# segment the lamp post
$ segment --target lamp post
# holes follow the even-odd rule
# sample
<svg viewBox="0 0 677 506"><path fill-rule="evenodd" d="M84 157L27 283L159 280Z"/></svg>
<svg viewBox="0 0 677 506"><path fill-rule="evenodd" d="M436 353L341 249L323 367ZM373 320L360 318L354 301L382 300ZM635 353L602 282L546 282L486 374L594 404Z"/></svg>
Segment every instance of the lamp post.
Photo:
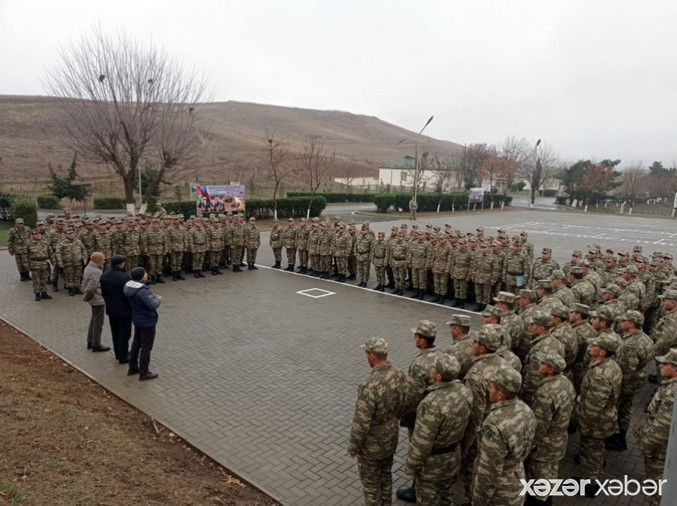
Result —
<svg viewBox="0 0 677 506"><path fill-rule="evenodd" d="M530 208L534 208L534 202L536 193L536 189L533 186L541 181L542 168L540 159L538 155L538 147L541 143L541 139L538 139L535 145L535 165L534 172L531 183L531 197Z"/></svg>
<svg viewBox="0 0 677 506"><path fill-rule="evenodd" d="M422 133L425 129L433 120L434 116L431 116L427 121L423 127L418 134L417 139L416 151L415 156L415 163L414 186L414 193L413 198L414 202L417 202L418 174L419 166L418 153L419 151L420 137Z"/></svg>

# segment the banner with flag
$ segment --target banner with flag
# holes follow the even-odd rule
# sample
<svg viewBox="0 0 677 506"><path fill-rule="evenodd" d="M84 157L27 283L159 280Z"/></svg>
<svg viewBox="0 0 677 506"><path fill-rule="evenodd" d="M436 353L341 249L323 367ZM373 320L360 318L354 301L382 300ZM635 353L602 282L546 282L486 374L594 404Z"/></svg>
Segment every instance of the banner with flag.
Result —
<svg viewBox="0 0 677 506"><path fill-rule="evenodd" d="M245 190L245 185L225 185L211 186L195 185L195 190L197 197L197 214L232 212L244 211L246 207Z"/></svg>

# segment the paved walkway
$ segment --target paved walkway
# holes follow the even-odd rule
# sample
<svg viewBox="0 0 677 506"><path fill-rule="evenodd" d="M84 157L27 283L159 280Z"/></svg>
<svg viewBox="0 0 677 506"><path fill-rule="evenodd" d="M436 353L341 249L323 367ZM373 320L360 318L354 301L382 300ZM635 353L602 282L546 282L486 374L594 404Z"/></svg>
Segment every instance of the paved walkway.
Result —
<svg viewBox="0 0 677 506"><path fill-rule="evenodd" d="M451 341L444 323L455 310L374 291L265 268L273 260L268 247L261 248L261 269L254 271L155 285L153 291L164 296L151 368L161 374L158 380L144 383L126 375L126 367L115 363L112 353L94 354L84 349L90 307L78 297L69 297L62 291L51 301L33 302L30 283L19 283L13 260L4 252L0 252L0 278L6 280L0 287L0 316L85 372L102 385L162 423L207 454L286 505L362 504L362 497L355 462L345 454L357 386L370 371L359 345L372 335L384 336L391 342L391 362L404 370L416 351L410 330L423 317L438 322L438 345L445 349ZM555 213L518 212L468 215L453 219L454 227L469 231L476 226L544 222ZM632 450L608 457L608 475L642 478L642 462L633 442ZM408 482L401 468L406 446L404 430L394 470L396 487ZM598 498L594 504L643 504L642 499L614 498ZM573 475L573 444L561 471L564 478ZM537 250L552 241L553 237L532 235ZM566 505L589 504L585 497L557 501ZM651 393L647 386L636 410L642 410ZM580 247L577 238L566 237L566 248ZM388 230L392 222L375 224L377 230ZM315 289L327 291L309 291L315 298L297 292ZM110 342L109 331L104 327L104 342ZM444 224L449 217L430 220Z"/></svg>

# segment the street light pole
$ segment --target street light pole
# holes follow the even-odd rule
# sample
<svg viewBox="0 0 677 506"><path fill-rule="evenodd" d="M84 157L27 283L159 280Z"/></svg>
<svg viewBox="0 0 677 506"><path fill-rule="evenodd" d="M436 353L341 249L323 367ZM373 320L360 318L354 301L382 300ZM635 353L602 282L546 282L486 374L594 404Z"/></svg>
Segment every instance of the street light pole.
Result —
<svg viewBox="0 0 677 506"><path fill-rule="evenodd" d="M434 116L431 116L427 121L423 127L418 134L417 139L416 151L415 156L415 163L414 186L414 192L413 199L416 204L417 202L418 174L419 166L418 153L419 151L420 137L422 133L425 129L433 120Z"/></svg>
<svg viewBox="0 0 677 506"><path fill-rule="evenodd" d="M531 183L531 199L530 208L534 208L534 202L537 190L533 187L538 181L540 184L542 169L540 160L538 156L538 147L541 143L541 139L539 138L536 143L535 148L535 165L534 172Z"/></svg>

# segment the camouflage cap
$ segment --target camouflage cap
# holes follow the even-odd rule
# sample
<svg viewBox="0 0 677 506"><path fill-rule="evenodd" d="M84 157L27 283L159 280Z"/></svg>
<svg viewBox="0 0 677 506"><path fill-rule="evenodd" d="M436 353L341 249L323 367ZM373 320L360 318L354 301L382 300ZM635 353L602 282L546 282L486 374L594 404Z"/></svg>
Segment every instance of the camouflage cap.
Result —
<svg viewBox="0 0 677 506"><path fill-rule="evenodd" d="M383 338L379 337L371 337L370 339L360 346L360 347L365 349L366 352L381 355L386 355L388 352L388 345L387 341Z"/></svg>
<svg viewBox="0 0 677 506"><path fill-rule="evenodd" d="M532 314L528 322L530 324L534 324L541 325L548 328L552 326L552 318L550 314L545 312L540 309L536 309Z"/></svg>
<svg viewBox="0 0 677 506"><path fill-rule="evenodd" d="M614 320L615 316L611 309L603 305L601 306L595 311L590 312L589 315L591 318L594 317L600 318L606 320L610 322Z"/></svg>
<svg viewBox="0 0 677 506"><path fill-rule="evenodd" d="M537 288L544 288L551 289L552 287L552 281L549 279L542 279L537 281Z"/></svg>
<svg viewBox="0 0 677 506"><path fill-rule="evenodd" d="M63 212L66 213L71 213L71 208L69 207L65 207L67 208L64 208Z"/></svg>
<svg viewBox="0 0 677 506"><path fill-rule="evenodd" d="M625 268L624 273L626 273L635 276L639 275L639 270L633 265L629 265L629 266Z"/></svg>
<svg viewBox="0 0 677 506"><path fill-rule="evenodd" d="M658 298L665 299L673 300L677 300L677 290L673 289L667 289L664 294L658 296Z"/></svg>
<svg viewBox="0 0 677 506"><path fill-rule="evenodd" d="M560 318L564 321L568 321L569 312L568 308L563 304L558 304L553 306L550 311L551 316L555 316Z"/></svg>
<svg viewBox="0 0 677 506"><path fill-rule="evenodd" d="M411 329L413 333L428 337L436 337L436 327L435 323L429 320L420 320L418 324L417 328Z"/></svg>
<svg viewBox="0 0 677 506"><path fill-rule="evenodd" d="M494 329L489 326L484 325L480 331L476 333L474 337L474 341L476 341L487 348L488 350L495 351L501 346L502 340L500 334Z"/></svg>
<svg viewBox="0 0 677 506"><path fill-rule="evenodd" d="M377 236L383 236L384 238L385 234L385 233L381 231L382 232L378 232Z"/></svg>
<svg viewBox="0 0 677 506"><path fill-rule="evenodd" d="M399 230L397 226L392 226L391 229L391 231L397 231Z"/></svg>
<svg viewBox="0 0 677 506"><path fill-rule="evenodd" d="M581 314L582 315L587 316L590 312L591 308L587 305L579 303L574 303L569 309L570 312L576 312Z"/></svg>
<svg viewBox="0 0 677 506"><path fill-rule="evenodd" d="M642 246L640 245L635 245L633 248L633 252L642 252Z"/></svg>
<svg viewBox="0 0 677 506"><path fill-rule="evenodd" d="M563 270L557 269L556 269L552 271L551 275L551 279L553 280L557 279L558 280L565 280L566 276Z"/></svg>
<svg viewBox="0 0 677 506"><path fill-rule="evenodd" d="M573 274L584 274L584 272L583 267L577 265L570 268L570 273Z"/></svg>
<svg viewBox="0 0 677 506"><path fill-rule="evenodd" d="M542 254L548 254L552 252L552 249L550 248L544 247L542 250Z"/></svg>
<svg viewBox="0 0 677 506"><path fill-rule="evenodd" d="M493 301L497 302L501 302L509 304L514 304L516 300L515 294L511 292L503 291L499 291L496 297L493 298Z"/></svg>
<svg viewBox="0 0 677 506"><path fill-rule="evenodd" d="M40 220L39 220L36 222L36 226L45 226L45 225L44 221Z"/></svg>
<svg viewBox="0 0 677 506"><path fill-rule="evenodd" d="M582 251L580 250L573 250L572 255L573 256L582 256Z"/></svg>
<svg viewBox="0 0 677 506"><path fill-rule="evenodd" d="M578 262L578 266L579 265L582 267L587 267L587 268L591 267L591 263L586 259L582 259L582 260Z"/></svg>
<svg viewBox="0 0 677 506"><path fill-rule="evenodd" d="M644 322L644 316L641 312L634 310L627 310L622 315L617 316L617 320L624 320L632 322L639 326L641 326Z"/></svg>
<svg viewBox="0 0 677 506"><path fill-rule="evenodd" d="M602 293L610 293L616 296L619 296L622 292L620 287L616 284L611 284L607 285L602 291Z"/></svg>
<svg viewBox="0 0 677 506"><path fill-rule="evenodd" d="M621 343L620 339L616 334L609 332L603 332L588 340L590 345L595 345L599 346L603 348L609 352L616 352L620 347Z"/></svg>
<svg viewBox="0 0 677 506"><path fill-rule="evenodd" d="M664 259L672 260L673 259L673 255L669 253L664 253L663 256Z"/></svg>
<svg viewBox="0 0 677 506"><path fill-rule="evenodd" d="M487 305L483 311L482 310L481 316L494 317L500 318L502 316L503 312L499 309L492 305Z"/></svg>
<svg viewBox="0 0 677 506"><path fill-rule="evenodd" d="M614 280L613 284L617 285L619 288L624 289L626 286L627 288L628 283L624 278L620 277Z"/></svg>
<svg viewBox="0 0 677 506"><path fill-rule="evenodd" d="M665 355L656 357L656 361L660 363L669 363L677 366L677 348L671 348Z"/></svg>
<svg viewBox="0 0 677 506"><path fill-rule="evenodd" d="M635 259L635 263L648 263L648 259L647 258L643 256L640 256Z"/></svg>
<svg viewBox="0 0 677 506"><path fill-rule="evenodd" d="M567 365L565 359L559 354L555 352L547 352L543 353L537 353L538 361L546 364L554 369L556 373L560 373L565 370Z"/></svg>
<svg viewBox="0 0 677 506"><path fill-rule="evenodd" d="M446 325L455 325L467 327L470 327L471 323L470 316L466 315L454 314L456 315L452 315L450 320L446 322Z"/></svg>
<svg viewBox="0 0 677 506"><path fill-rule="evenodd" d="M491 379L497 386L503 390L516 394L520 392L522 385L522 375L510 366L503 366L498 368Z"/></svg>
<svg viewBox="0 0 677 506"><path fill-rule="evenodd" d="M441 376L444 381L452 381L457 377L460 372L461 368L460 364L455 357L446 353L437 353L434 361L432 365Z"/></svg>
<svg viewBox="0 0 677 506"><path fill-rule="evenodd" d="M530 300L536 300L537 296L535 290L527 289L520 289L518 293L518 298L526 298Z"/></svg>
<svg viewBox="0 0 677 506"><path fill-rule="evenodd" d="M616 253L620 256L628 257L629 255L630 254L626 251L623 251Z"/></svg>
<svg viewBox="0 0 677 506"><path fill-rule="evenodd" d="M16 218L15 220L15 224L24 224L24 219L22 218Z"/></svg>
<svg viewBox="0 0 677 506"><path fill-rule="evenodd" d="M55 216L55 214L53 213L48 213L46 216L46 218L54 218Z"/></svg>

